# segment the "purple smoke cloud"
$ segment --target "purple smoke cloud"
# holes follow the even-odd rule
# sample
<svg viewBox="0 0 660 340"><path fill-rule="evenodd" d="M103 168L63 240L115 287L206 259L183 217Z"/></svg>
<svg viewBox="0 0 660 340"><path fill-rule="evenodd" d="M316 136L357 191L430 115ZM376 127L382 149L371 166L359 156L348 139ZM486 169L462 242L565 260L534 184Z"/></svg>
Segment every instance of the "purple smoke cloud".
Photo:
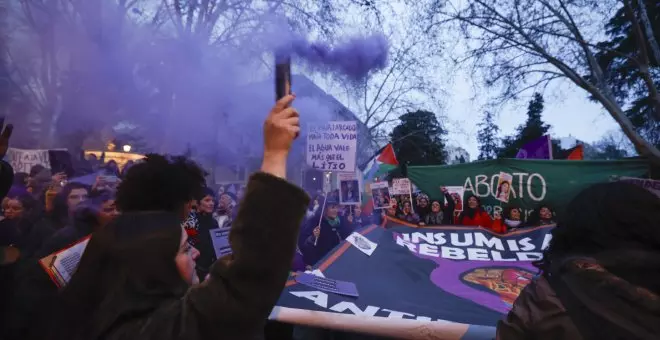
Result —
<svg viewBox="0 0 660 340"><path fill-rule="evenodd" d="M289 52L284 48L280 48L278 53L284 53L288 52L301 58L314 67L329 70L327 71L341 73L353 79L359 79L365 77L370 71L383 69L387 64L388 59L389 43L386 37L382 34L373 34L373 35L361 37L351 37L344 42L333 47L325 43L319 42L309 42L305 39L300 37L292 39Z"/></svg>

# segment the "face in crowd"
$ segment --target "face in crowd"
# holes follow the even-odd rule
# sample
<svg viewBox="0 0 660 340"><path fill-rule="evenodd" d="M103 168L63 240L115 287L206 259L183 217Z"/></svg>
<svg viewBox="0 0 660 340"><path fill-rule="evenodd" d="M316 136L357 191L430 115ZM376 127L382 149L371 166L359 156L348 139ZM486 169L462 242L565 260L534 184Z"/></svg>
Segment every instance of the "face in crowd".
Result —
<svg viewBox="0 0 660 340"><path fill-rule="evenodd" d="M110 199L102 203L98 218L100 223L102 227L107 225L111 221L119 215L118 211L116 207L114 199Z"/></svg>
<svg viewBox="0 0 660 340"><path fill-rule="evenodd" d="M355 217L356 215L356 217L361 215L361 208L358 206L357 206L353 209L354 215Z"/></svg>
<svg viewBox="0 0 660 340"><path fill-rule="evenodd" d="M438 201L434 201L431 205L431 208L432 212L437 213L439 213L441 209L441 206L439 202Z"/></svg>
<svg viewBox="0 0 660 340"><path fill-rule="evenodd" d="M521 219L521 212L519 209L515 208L513 209L511 209L509 218L514 221L520 221Z"/></svg>
<svg viewBox="0 0 660 340"><path fill-rule="evenodd" d="M85 201L88 197L88 193L87 189L81 188L75 188L77 189L72 189L67 197L67 206L69 210L70 213L74 213L73 212L78 204Z"/></svg>
<svg viewBox="0 0 660 340"><path fill-rule="evenodd" d="M500 189L502 194L508 194L510 187L508 182L503 182L501 185L501 189Z"/></svg>
<svg viewBox="0 0 660 340"><path fill-rule="evenodd" d="M228 211L232 204L232 199L229 195L225 194L222 194L220 197L219 204L219 208L221 208Z"/></svg>
<svg viewBox="0 0 660 340"><path fill-rule="evenodd" d="M334 219L338 216L338 212L339 210L337 205L335 204L328 204L326 207L326 217L328 217L330 219Z"/></svg>
<svg viewBox="0 0 660 340"><path fill-rule="evenodd" d="M476 197L473 196L468 199L468 207L472 209L476 209L478 207L479 203Z"/></svg>
<svg viewBox="0 0 660 340"><path fill-rule="evenodd" d="M429 202L428 201L426 198L421 198L419 201L419 205L422 209L423 208L427 207Z"/></svg>
<svg viewBox="0 0 660 340"><path fill-rule="evenodd" d="M539 211L539 215L541 219L548 220L552 219L552 212L549 208L545 207L542 207Z"/></svg>
<svg viewBox="0 0 660 340"><path fill-rule="evenodd" d="M182 227L181 229L182 235L179 250L175 258L175 262L178 270L183 279L190 285L196 284L200 281L195 269L196 269L196 260L200 254L198 250L188 243L188 235Z"/></svg>
<svg viewBox="0 0 660 340"><path fill-rule="evenodd" d="M199 201L199 203L197 207L197 209L200 213L204 213L209 214L213 213L214 205L215 207L215 202L213 197L209 195L206 195L203 199Z"/></svg>
<svg viewBox="0 0 660 340"><path fill-rule="evenodd" d="M18 219L22 217L24 211L24 207L21 201L17 199L11 199L7 198L4 202L4 216L8 219Z"/></svg>
<svg viewBox="0 0 660 340"><path fill-rule="evenodd" d="M407 202L407 201L403 203L402 209L404 214L410 214L411 212L411 206L410 202Z"/></svg>

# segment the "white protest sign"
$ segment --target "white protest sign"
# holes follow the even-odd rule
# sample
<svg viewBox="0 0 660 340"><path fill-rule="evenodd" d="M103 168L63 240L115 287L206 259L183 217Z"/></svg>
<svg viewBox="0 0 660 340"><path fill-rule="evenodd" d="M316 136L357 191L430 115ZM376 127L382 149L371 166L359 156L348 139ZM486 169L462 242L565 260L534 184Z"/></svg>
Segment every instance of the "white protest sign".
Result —
<svg viewBox="0 0 660 340"><path fill-rule="evenodd" d="M407 178L396 178L392 180L392 186L390 190L390 193L393 199L395 199L400 207L403 207L406 202L410 203L411 210L414 211L412 200L412 188L411 181Z"/></svg>
<svg viewBox="0 0 660 340"><path fill-rule="evenodd" d="M227 254L233 253L231 247L229 243L229 238L230 228L218 228L209 230L214 250L217 258L219 258Z"/></svg>
<svg viewBox="0 0 660 340"><path fill-rule="evenodd" d="M38 149L31 150L23 149L9 148L6 155L6 159L10 164L14 170L14 174L20 172L29 173L32 167L36 165L41 165L47 168L50 168L50 163L48 150Z"/></svg>
<svg viewBox="0 0 660 340"><path fill-rule="evenodd" d="M345 239L359 250L369 256L371 256L375 250L377 246L377 244L368 239L359 233L354 232Z"/></svg>
<svg viewBox="0 0 660 340"><path fill-rule="evenodd" d="M411 194L411 183L409 179L407 178L396 178L392 180L392 188L391 195L407 195Z"/></svg>
<svg viewBox="0 0 660 340"><path fill-rule="evenodd" d="M72 246L51 254L39 260L38 262L50 277L53 282L59 287L63 287L68 283L75 272L82 256L91 237L86 237Z"/></svg>
<svg viewBox="0 0 660 340"><path fill-rule="evenodd" d="M57 254L53 264L53 266L61 276L65 283L68 283L75 272L88 243L89 243L89 238L84 241L79 243Z"/></svg>
<svg viewBox="0 0 660 340"><path fill-rule="evenodd" d="M324 274L318 269L316 269L312 271L308 270L306 270L305 273L317 276L318 277L320 277L325 278Z"/></svg>
<svg viewBox="0 0 660 340"><path fill-rule="evenodd" d="M357 122L353 121L336 121L320 125L310 126L307 139L307 164L314 169L325 171L342 172L354 172L355 168L357 143Z"/></svg>

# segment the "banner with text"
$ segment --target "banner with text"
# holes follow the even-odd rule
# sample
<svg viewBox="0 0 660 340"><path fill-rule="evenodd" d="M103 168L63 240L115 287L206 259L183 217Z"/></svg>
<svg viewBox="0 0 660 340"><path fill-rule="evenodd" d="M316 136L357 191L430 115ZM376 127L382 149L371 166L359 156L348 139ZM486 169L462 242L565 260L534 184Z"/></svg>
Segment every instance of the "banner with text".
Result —
<svg viewBox="0 0 660 340"><path fill-rule="evenodd" d="M10 164L14 170L15 173L23 172L24 173L29 173L32 167L36 165L40 165L49 168L51 167L49 155L49 150L45 149L23 149L9 148L5 158Z"/></svg>
<svg viewBox="0 0 660 340"><path fill-rule="evenodd" d="M355 283L360 296L355 298L319 291L290 279L276 306L287 308L345 314L380 319L383 324L398 320L439 321L467 325L488 326L493 333L497 322L510 310L515 299L538 271L531 262L542 258L542 250L550 243L552 226L539 227L503 235L496 235L485 229L477 227L439 227L417 228L396 220L389 219L385 228L373 226L363 229L359 232L378 246L371 256L366 256L348 242L343 242L315 266L328 278ZM331 328L331 320L326 316L327 326Z"/></svg>
<svg viewBox="0 0 660 340"><path fill-rule="evenodd" d="M464 197L474 195L480 198L482 203L489 212L498 211L510 204L521 207L526 215L542 203L551 205L559 215L574 196L582 190L596 183L609 181L612 176L642 177L648 173L648 162L640 160L592 161L496 159L471 163L446 166L408 166L407 171L408 178L431 198L443 199L439 187L460 186L464 188ZM508 193L505 201L503 194L505 189ZM500 181L502 174L507 177ZM496 199L500 195L500 200Z"/></svg>
<svg viewBox="0 0 660 340"><path fill-rule="evenodd" d="M660 181L656 180L640 178L624 177L620 177L619 180L620 181L626 182L637 185L646 189L651 192L660 197Z"/></svg>
<svg viewBox="0 0 660 340"><path fill-rule="evenodd" d="M336 121L320 125L314 125L310 126L307 138L307 165L315 169L323 171L342 172L354 172L356 165L357 132L357 122L353 121Z"/></svg>

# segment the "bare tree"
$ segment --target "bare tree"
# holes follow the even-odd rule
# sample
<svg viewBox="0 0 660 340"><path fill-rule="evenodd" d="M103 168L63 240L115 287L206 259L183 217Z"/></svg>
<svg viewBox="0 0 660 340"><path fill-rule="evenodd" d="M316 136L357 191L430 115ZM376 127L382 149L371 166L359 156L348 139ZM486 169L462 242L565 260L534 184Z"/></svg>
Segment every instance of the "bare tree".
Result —
<svg viewBox="0 0 660 340"><path fill-rule="evenodd" d="M408 36L403 39L390 39L392 46L387 67L357 82L347 82L341 79L350 107L368 128L371 135L378 138L391 128L391 123L397 122L400 115L420 109L427 109L435 111L440 106L437 100L437 94L441 91L434 78L432 62L434 50L427 45L427 40L412 36Z"/></svg>
<svg viewBox="0 0 660 340"><path fill-rule="evenodd" d="M12 14L8 41L5 49L12 80L20 94L22 102L28 105L19 110L14 110L10 115L30 118L25 122L33 126L32 132L39 137L38 146L49 147L56 143L56 137L63 137L62 127L73 135L81 135L74 129L92 131L112 122L118 113L123 111L125 93L131 93L129 68L122 68L126 61L124 30L126 7L135 1L118 0L114 3L106 3L96 0L82 2L68 1L22 0L11 5Z"/></svg>
<svg viewBox="0 0 660 340"><path fill-rule="evenodd" d="M457 8L443 1L432 1L427 9L429 14L428 31L445 30L453 23L457 23L467 43L467 53L464 61L471 62L475 70L484 75L486 85L502 89L500 99L507 100L531 89L540 90L555 80L567 79L587 92L590 97L600 102L635 146L639 153L660 164L660 151L643 138L634 128L624 109L625 104L618 101L607 81L607 75L597 62L595 55L600 48L595 39L602 38L600 32L611 8L625 6L633 23L639 53L624 56L633 61L644 78L649 98L653 100L655 108L654 119L660 121L660 99L656 85L652 80L649 59L658 44L645 38L642 27L647 25L648 19L634 11L630 0L610 0L604 1L582 0L468 0L463 7ZM645 43L650 43L653 51L647 51ZM600 10L609 11L604 15L598 16Z"/></svg>

